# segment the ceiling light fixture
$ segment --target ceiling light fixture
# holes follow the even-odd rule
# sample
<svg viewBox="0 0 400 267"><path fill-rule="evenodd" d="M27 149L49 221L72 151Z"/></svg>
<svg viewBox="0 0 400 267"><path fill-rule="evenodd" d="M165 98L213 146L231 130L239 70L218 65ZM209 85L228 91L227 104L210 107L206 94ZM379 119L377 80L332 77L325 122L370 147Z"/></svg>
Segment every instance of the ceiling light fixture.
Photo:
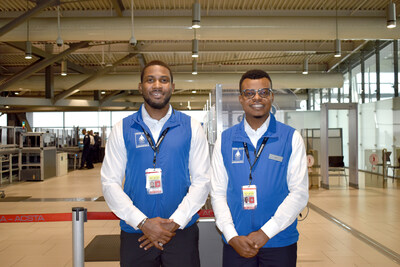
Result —
<svg viewBox="0 0 400 267"><path fill-rule="evenodd" d="M134 15L133 0L131 0L131 37L129 41L129 44L133 46L134 48L137 44L137 41L135 37L134 36Z"/></svg>
<svg viewBox="0 0 400 267"><path fill-rule="evenodd" d="M341 57L341 43L340 39L335 39L335 52L334 57Z"/></svg>
<svg viewBox="0 0 400 267"><path fill-rule="evenodd" d="M25 50L25 59L32 59L32 45L30 41L29 40L29 18L27 21L27 38ZM27 12L28 10L28 0L27 2Z"/></svg>
<svg viewBox="0 0 400 267"><path fill-rule="evenodd" d="M192 73L193 75L197 75L198 74L197 69L197 59L193 59L192 64Z"/></svg>
<svg viewBox="0 0 400 267"><path fill-rule="evenodd" d="M32 45L30 41L26 41L25 54L25 59L32 59Z"/></svg>
<svg viewBox="0 0 400 267"><path fill-rule="evenodd" d="M192 56L193 58L197 58L199 56L198 51L198 41L197 39L193 39L192 42Z"/></svg>
<svg viewBox="0 0 400 267"><path fill-rule="evenodd" d="M67 62L66 60L62 60L61 63L61 76L67 76Z"/></svg>
<svg viewBox="0 0 400 267"><path fill-rule="evenodd" d="M335 48L335 52L334 57L341 57L341 42L339 38L338 37L338 14L337 16L338 11L337 4L337 0L336 1L336 17L335 15L336 21L336 31Z"/></svg>
<svg viewBox="0 0 400 267"><path fill-rule="evenodd" d="M201 9L200 2L199 4L196 0L192 7L192 28L197 29L201 27L200 23L201 19Z"/></svg>
<svg viewBox="0 0 400 267"><path fill-rule="evenodd" d="M390 1L387 7L387 28L395 28L396 26L396 4L391 1Z"/></svg>
<svg viewBox="0 0 400 267"><path fill-rule="evenodd" d="M306 57L303 62L303 69L302 74L306 75L307 73L308 75L308 58Z"/></svg>
<svg viewBox="0 0 400 267"><path fill-rule="evenodd" d="M56 42L57 46L61 47L63 44L63 39L61 37L61 32L60 19L60 15L59 4L57 7L57 19L58 23L57 27L58 31L58 36L56 40Z"/></svg>

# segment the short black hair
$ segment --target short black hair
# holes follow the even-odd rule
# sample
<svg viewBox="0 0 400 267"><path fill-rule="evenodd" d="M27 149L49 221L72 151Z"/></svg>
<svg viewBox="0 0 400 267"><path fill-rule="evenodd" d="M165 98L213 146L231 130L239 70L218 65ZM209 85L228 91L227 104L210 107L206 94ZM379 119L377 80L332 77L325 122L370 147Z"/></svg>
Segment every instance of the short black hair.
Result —
<svg viewBox="0 0 400 267"><path fill-rule="evenodd" d="M143 79L144 73L147 68L151 66L157 65L162 66L168 69L169 73L170 73L171 83L173 83L173 77L172 72L169 66L165 62L158 60L153 60L145 65L145 66L141 72L141 83L143 83Z"/></svg>
<svg viewBox="0 0 400 267"><path fill-rule="evenodd" d="M244 80L247 79L259 79L266 78L270 81L271 87L272 90L272 81L268 73L262 70L258 69L252 69L254 70L250 70L243 74L240 80L239 85L239 92L241 92L241 86Z"/></svg>

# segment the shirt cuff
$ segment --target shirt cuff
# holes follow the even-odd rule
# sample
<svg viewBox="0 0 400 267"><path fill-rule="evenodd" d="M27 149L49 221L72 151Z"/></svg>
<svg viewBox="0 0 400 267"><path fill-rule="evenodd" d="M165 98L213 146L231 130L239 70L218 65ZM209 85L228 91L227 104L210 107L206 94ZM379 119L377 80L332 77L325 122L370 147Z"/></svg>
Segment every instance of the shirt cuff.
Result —
<svg viewBox="0 0 400 267"><path fill-rule="evenodd" d="M228 224L230 225L225 226L223 230L223 233L225 238L227 242L228 244L229 242L233 237L238 236L238 234L233 224Z"/></svg>
<svg viewBox="0 0 400 267"><path fill-rule="evenodd" d="M180 225L179 229L184 229L189 222L189 221L191 218L188 220L185 215L181 212L177 210L169 217L173 220L173 221L179 225Z"/></svg>
<svg viewBox="0 0 400 267"><path fill-rule="evenodd" d="M274 219L275 218L271 218L267 223L262 226L261 230L271 239L277 234L280 232L280 228Z"/></svg>
<svg viewBox="0 0 400 267"><path fill-rule="evenodd" d="M141 230L137 227L140 222L142 222L143 219L148 218L142 213L139 215L134 216L133 214L126 219L126 223L133 227L136 230Z"/></svg>

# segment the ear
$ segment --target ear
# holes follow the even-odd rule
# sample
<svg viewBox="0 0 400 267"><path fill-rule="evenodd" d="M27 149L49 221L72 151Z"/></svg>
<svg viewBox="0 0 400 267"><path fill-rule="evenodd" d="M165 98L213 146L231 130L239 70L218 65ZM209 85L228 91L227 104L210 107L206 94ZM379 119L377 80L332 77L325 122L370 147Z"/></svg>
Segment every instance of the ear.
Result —
<svg viewBox="0 0 400 267"><path fill-rule="evenodd" d="M138 86L138 90L141 95L142 93L142 83L139 83Z"/></svg>
<svg viewBox="0 0 400 267"><path fill-rule="evenodd" d="M175 83L173 83L171 84L172 94L174 92L175 88Z"/></svg>
<svg viewBox="0 0 400 267"><path fill-rule="evenodd" d="M271 103L275 102L274 101L274 93L272 93L271 96Z"/></svg>

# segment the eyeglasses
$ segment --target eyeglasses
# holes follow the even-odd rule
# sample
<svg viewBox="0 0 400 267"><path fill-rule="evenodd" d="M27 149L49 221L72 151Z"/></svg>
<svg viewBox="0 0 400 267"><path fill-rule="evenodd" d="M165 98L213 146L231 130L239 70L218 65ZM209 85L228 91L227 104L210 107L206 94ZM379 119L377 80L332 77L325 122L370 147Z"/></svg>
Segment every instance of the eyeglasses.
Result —
<svg viewBox="0 0 400 267"><path fill-rule="evenodd" d="M242 92L242 94L245 98L250 99L254 98L257 92L261 98L267 98L271 95L272 91L272 89L270 88L259 88L258 90L254 89L244 89Z"/></svg>

